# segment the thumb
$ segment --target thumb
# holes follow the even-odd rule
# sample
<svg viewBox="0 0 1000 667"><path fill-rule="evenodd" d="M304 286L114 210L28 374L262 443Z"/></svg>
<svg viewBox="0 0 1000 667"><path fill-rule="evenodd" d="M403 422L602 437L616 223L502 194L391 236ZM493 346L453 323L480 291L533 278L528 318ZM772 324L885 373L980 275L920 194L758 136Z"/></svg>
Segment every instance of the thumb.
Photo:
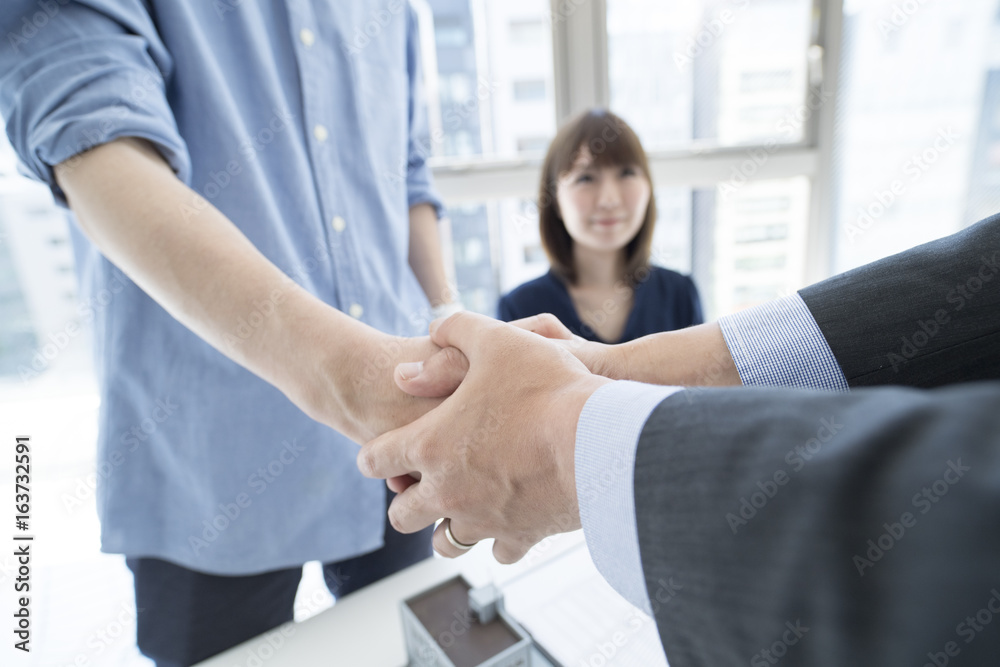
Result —
<svg viewBox="0 0 1000 667"><path fill-rule="evenodd" d="M442 348L453 347L457 348L472 361L480 349L483 340L488 334L505 328L507 324L486 316L466 311L462 311L442 320L436 320L430 324L430 335L432 342Z"/></svg>
<svg viewBox="0 0 1000 667"><path fill-rule="evenodd" d="M469 368L469 361L462 352L453 347L447 347L435 353L425 361L398 364L393 376L399 389L413 396L433 398L449 396L461 383Z"/></svg>

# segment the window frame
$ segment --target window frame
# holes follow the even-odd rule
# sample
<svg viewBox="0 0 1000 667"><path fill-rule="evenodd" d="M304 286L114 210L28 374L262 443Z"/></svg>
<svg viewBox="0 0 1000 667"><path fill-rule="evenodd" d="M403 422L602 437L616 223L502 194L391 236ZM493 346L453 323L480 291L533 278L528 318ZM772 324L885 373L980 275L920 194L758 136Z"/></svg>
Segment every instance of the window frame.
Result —
<svg viewBox="0 0 1000 667"><path fill-rule="evenodd" d="M833 258L833 146L840 67L843 0L813 0L810 44L808 48L809 76L806 100L822 99L821 94L830 98L813 111L805 124L803 141L783 145L748 181L756 181L804 176L810 179L810 212L806 233L806 283L815 282L829 276ZM607 0L550 0L550 19L557 125L583 109L610 104L607 20ZM528 155L511 158L433 158L429 160L438 190L447 205L513 197L532 199L537 196L537 177L543 155ZM733 166L746 158L747 152L767 147L754 144L732 147L697 142L684 150L662 150L649 152L650 166L656 187L714 187L729 180Z"/></svg>

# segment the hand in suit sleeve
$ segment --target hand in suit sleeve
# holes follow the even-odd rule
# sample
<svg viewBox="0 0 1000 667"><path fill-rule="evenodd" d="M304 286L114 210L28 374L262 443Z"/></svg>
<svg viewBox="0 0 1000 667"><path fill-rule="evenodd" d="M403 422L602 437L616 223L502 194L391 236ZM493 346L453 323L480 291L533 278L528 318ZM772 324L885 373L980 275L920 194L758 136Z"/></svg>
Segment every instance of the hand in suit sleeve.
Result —
<svg viewBox="0 0 1000 667"><path fill-rule="evenodd" d="M1000 490L1000 383L980 383L927 391L899 388L865 389L846 394L776 389L687 391L667 398L652 413L639 438L634 471L636 520L644 580L671 666L764 663L787 652L789 664L830 665L923 665L936 655L952 664L991 664L1000 650ZM671 596L660 595L669 584Z"/></svg>
<svg viewBox="0 0 1000 667"><path fill-rule="evenodd" d="M960 232L833 277L801 290L801 295L838 362L850 387L895 384L929 388L953 383L1000 378L1000 356L995 353L1000 344L1000 215L982 221Z"/></svg>

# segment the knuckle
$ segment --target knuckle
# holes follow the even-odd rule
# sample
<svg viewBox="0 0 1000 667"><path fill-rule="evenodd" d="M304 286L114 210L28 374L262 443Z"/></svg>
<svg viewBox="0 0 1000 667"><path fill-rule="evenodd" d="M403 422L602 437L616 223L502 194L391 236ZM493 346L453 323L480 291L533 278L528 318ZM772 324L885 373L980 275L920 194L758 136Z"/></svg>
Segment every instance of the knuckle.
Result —
<svg viewBox="0 0 1000 667"><path fill-rule="evenodd" d="M361 473L367 477L371 477L375 469L375 460L374 456L370 450L362 449L357 456L357 464Z"/></svg>
<svg viewBox="0 0 1000 667"><path fill-rule="evenodd" d="M390 524L394 530L401 533L405 533L404 526L403 528L401 513L402 515L402 510L394 504L390 509L388 513L388 517Z"/></svg>
<svg viewBox="0 0 1000 667"><path fill-rule="evenodd" d="M461 503L456 494L445 486L442 486L437 494L438 502L442 510L448 515L461 508Z"/></svg>
<svg viewBox="0 0 1000 667"><path fill-rule="evenodd" d="M454 347L448 347L443 350L443 354L447 365L452 368L457 368L463 370L468 367L468 362L466 356L458 349Z"/></svg>

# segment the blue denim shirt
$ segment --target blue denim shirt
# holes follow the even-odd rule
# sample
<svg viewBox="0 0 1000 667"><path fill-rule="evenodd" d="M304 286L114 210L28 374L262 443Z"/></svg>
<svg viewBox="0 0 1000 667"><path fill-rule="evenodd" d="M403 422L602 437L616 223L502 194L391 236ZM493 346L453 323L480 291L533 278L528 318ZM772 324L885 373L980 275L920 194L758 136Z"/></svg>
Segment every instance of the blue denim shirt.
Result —
<svg viewBox="0 0 1000 667"><path fill-rule="evenodd" d="M419 76L418 28L414 12L404 0L214 0L5 0L0 21L0 110L11 142L29 172L49 184L62 201L51 167L97 145L125 135L149 139L196 194L177 214L180 222L209 202L223 212L276 266L317 297L378 329L400 335L425 334L429 306L408 264L408 207L427 201L439 208L424 159L429 144ZM381 547L385 515L384 482L364 479L355 468L356 444L306 417L282 393L222 355L176 321L108 261L72 226L83 299L80 310L93 322L101 399L98 470L98 499L103 551L161 558L210 573L243 574L352 556ZM236 334L254 322L233 322ZM260 310L266 315L268 295L261 295Z"/></svg>

